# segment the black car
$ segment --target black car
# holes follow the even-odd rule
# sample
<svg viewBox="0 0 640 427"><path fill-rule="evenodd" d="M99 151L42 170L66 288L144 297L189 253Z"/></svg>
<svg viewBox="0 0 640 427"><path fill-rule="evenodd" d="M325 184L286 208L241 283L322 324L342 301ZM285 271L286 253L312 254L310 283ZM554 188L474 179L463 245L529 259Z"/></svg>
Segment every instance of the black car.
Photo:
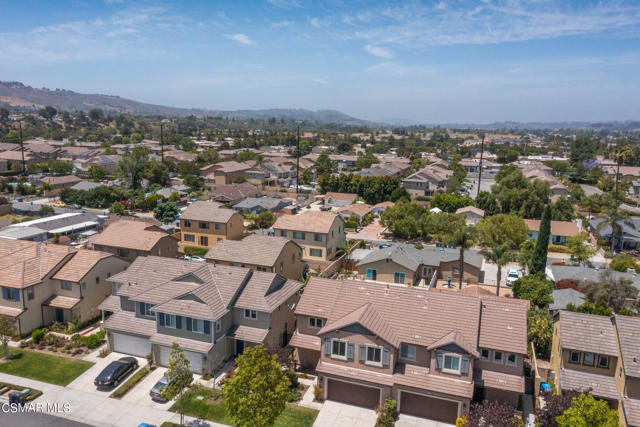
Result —
<svg viewBox="0 0 640 427"><path fill-rule="evenodd" d="M107 387L116 387L124 377L137 369L138 363L136 359L132 357L123 357L116 361L112 362L98 375L94 381L94 383L98 388Z"/></svg>

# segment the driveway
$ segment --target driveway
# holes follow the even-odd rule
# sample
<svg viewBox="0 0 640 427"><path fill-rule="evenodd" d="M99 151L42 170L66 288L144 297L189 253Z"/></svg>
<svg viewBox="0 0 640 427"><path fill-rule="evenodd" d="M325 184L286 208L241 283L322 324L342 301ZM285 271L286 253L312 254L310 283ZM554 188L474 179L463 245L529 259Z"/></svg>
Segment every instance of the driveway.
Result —
<svg viewBox="0 0 640 427"><path fill-rule="evenodd" d="M374 426L377 419L377 415L374 410L357 406L347 404L333 401L325 401L314 423L314 427L332 427L355 426L361 427Z"/></svg>
<svg viewBox="0 0 640 427"><path fill-rule="evenodd" d="M132 357L121 353L112 352L106 357L102 359L98 358L94 359L96 364L86 371L66 387L77 390L108 396L116 389L114 388L102 389L98 390L94 384L94 380L103 369L110 363L122 357ZM137 360L140 367L148 364L145 358L136 357ZM126 380L132 374L129 374L124 380Z"/></svg>
<svg viewBox="0 0 640 427"><path fill-rule="evenodd" d="M455 424L451 424L433 420L422 418L412 416L404 414L399 414L398 419L395 424L396 427L446 427L455 426Z"/></svg>
<svg viewBox="0 0 640 427"><path fill-rule="evenodd" d="M167 368L157 367L123 397L121 400L127 402L145 406L168 410L171 406L173 402L157 402L152 400L149 394L150 390L165 373Z"/></svg>

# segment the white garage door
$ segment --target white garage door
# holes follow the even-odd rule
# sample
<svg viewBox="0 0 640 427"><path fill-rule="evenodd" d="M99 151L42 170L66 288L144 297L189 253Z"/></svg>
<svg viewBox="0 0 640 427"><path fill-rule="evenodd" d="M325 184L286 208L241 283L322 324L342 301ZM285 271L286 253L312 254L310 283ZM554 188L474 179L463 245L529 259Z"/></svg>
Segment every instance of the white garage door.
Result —
<svg viewBox="0 0 640 427"><path fill-rule="evenodd" d="M148 338L140 337L118 333L113 333L114 351L127 354L144 357L148 355L151 351L151 344Z"/></svg>
<svg viewBox="0 0 640 427"><path fill-rule="evenodd" d="M203 354L190 351L183 350L184 356L190 361L189 366L192 372L199 374L203 373L202 372L202 364ZM169 360L171 353L171 348L162 346L160 349L160 366L168 366Z"/></svg>

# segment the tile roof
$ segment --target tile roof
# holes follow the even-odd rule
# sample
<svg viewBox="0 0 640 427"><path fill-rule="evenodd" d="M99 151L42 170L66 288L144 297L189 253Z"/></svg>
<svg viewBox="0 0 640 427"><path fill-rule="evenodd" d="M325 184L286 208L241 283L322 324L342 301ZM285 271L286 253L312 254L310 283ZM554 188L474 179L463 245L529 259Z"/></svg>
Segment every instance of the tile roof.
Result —
<svg viewBox="0 0 640 427"><path fill-rule="evenodd" d="M207 304L191 299L172 299L170 300L152 307L154 311L201 319L210 320L217 320L219 316L214 313Z"/></svg>
<svg viewBox="0 0 640 427"><path fill-rule="evenodd" d="M21 309L8 307L4 306L0 306L0 315L7 316L7 317L16 318L26 310ZM318 348L319 346L321 344L318 344Z"/></svg>
<svg viewBox="0 0 640 427"><path fill-rule="evenodd" d="M394 383L398 385L429 390L457 396L469 398L473 396L474 383L469 380L458 379L440 375L435 375L431 374L429 368L411 364L398 363L395 367L393 377Z"/></svg>
<svg viewBox="0 0 640 427"><path fill-rule="evenodd" d="M160 304L174 298L176 298L189 292L195 289L199 286L198 284L181 281L167 281L169 282L158 283L158 285L141 293L129 298L132 301L146 302L152 304Z"/></svg>
<svg viewBox="0 0 640 427"><path fill-rule="evenodd" d="M110 295L102 301L98 306L97 309L106 311L115 312L120 310L120 297L114 295Z"/></svg>
<svg viewBox="0 0 640 427"><path fill-rule="evenodd" d="M636 399L627 397L624 397L622 400L625 419L626 419L627 425L631 426L635 426L640 425L640 399Z"/></svg>
<svg viewBox="0 0 640 427"><path fill-rule="evenodd" d="M325 199L331 198L337 200L343 200L355 202L358 198L358 195L353 193L346 193L332 192L328 192L324 195Z"/></svg>
<svg viewBox="0 0 640 427"><path fill-rule="evenodd" d="M301 282L286 279L274 273L254 271L251 277L241 292L234 304L235 307L253 309L266 312L271 312L277 308L305 285Z"/></svg>
<svg viewBox="0 0 640 427"><path fill-rule="evenodd" d="M58 295L53 295L41 304L44 306L67 309L71 309L80 302L80 298L76 298Z"/></svg>
<svg viewBox="0 0 640 427"><path fill-rule="evenodd" d="M393 243L391 246L380 249L373 250L356 264L360 266L384 260L391 260L396 263L405 267L410 270L414 271L421 265L438 266L443 262L457 261L459 258L459 250L448 248L438 248L434 246L426 246L422 249L417 249L410 245ZM481 268L483 257L480 252L472 249L467 249L464 254L465 263L471 265Z"/></svg>
<svg viewBox="0 0 640 427"><path fill-rule="evenodd" d="M216 168L214 169L214 173L222 172L223 173L228 173L244 171L249 169L254 166L244 162L240 163L235 161L225 161L216 164Z"/></svg>
<svg viewBox="0 0 640 427"><path fill-rule="evenodd" d="M41 282L43 278L59 265L71 254L75 253L78 250L72 247L44 243L19 240L3 239L0 245L0 282L3 286L13 288L24 288Z"/></svg>
<svg viewBox="0 0 640 427"><path fill-rule="evenodd" d="M554 289L552 292L553 303L549 305L549 310L553 311L557 310L561 310L565 309L568 304L572 304L577 307L584 303L586 299L585 295L583 293L571 288L564 289Z"/></svg>
<svg viewBox="0 0 640 427"><path fill-rule="evenodd" d="M394 384L394 375L369 370L361 369L343 365L338 365L321 361L319 361L316 367L316 372L320 374L329 374L341 376L390 386Z"/></svg>
<svg viewBox="0 0 640 427"><path fill-rule="evenodd" d="M366 303L345 316L326 325L318 331L318 335L323 335L329 332L344 328L354 324L358 324L397 348L400 344L400 340L388 323L376 310L374 306L370 303Z"/></svg>
<svg viewBox="0 0 640 427"><path fill-rule="evenodd" d="M473 213L479 216L480 216L484 217L485 213L484 210L478 208L473 206L466 206L468 207L464 207L457 209L455 213L459 215L461 214L468 213Z"/></svg>
<svg viewBox="0 0 640 427"><path fill-rule="evenodd" d="M614 319L616 327L620 349L625 375L632 377L640 378L640 340L637 338L640 331L640 318L620 315L616 315Z"/></svg>
<svg viewBox="0 0 640 427"><path fill-rule="evenodd" d="M322 233L328 233L332 225L338 217L342 222L343 220L341 216L331 212L313 211L306 211L298 215L284 215L279 217L274 224L272 228L277 229L291 230L307 232Z"/></svg>
<svg viewBox="0 0 640 427"><path fill-rule="evenodd" d="M338 212L341 213L354 213L361 217L369 213L373 208L372 206L364 203L353 203L355 204L348 205L339 209Z"/></svg>
<svg viewBox="0 0 640 427"><path fill-rule="evenodd" d="M214 344L210 342L206 342L185 338L177 337L169 335L159 334L157 333L150 336L149 340L151 343L171 347L173 343L177 343L180 347L184 349L206 354L210 351Z"/></svg>
<svg viewBox="0 0 640 427"><path fill-rule="evenodd" d="M135 334L149 337L156 333L156 321L151 319L144 319L136 317L134 312L124 311L120 310L115 312L104 321L104 325L105 329Z"/></svg>
<svg viewBox="0 0 640 427"><path fill-rule="evenodd" d="M50 176L42 178L41 182L49 184L53 186L56 185L60 185L72 183L77 183L83 180L77 176L71 175L65 176Z"/></svg>
<svg viewBox="0 0 640 427"><path fill-rule="evenodd" d="M575 222L567 221L551 221L551 234L558 236L568 236L566 237L574 236L580 233L580 230ZM541 221L533 219L525 219L524 221L530 231L539 231Z"/></svg>
<svg viewBox="0 0 640 427"><path fill-rule="evenodd" d="M301 348L317 351L320 349L321 343L321 339L318 337L313 335L303 334L296 329L288 345L292 347Z"/></svg>
<svg viewBox="0 0 640 427"><path fill-rule="evenodd" d="M511 351L523 354L527 354L527 318L528 304L524 304L514 301L514 299L503 298L481 297L482 303L482 310L478 346L482 348L487 348L505 351Z"/></svg>
<svg viewBox="0 0 640 427"><path fill-rule="evenodd" d="M525 380L523 375L512 375L500 372L489 370L474 370L474 380L476 384L482 387L486 387L501 390L506 390L521 393L525 393Z"/></svg>
<svg viewBox="0 0 640 427"><path fill-rule="evenodd" d="M72 257L71 259L64 264L60 270L58 270L52 278L59 280L64 280L72 282L80 282L101 260L114 256L112 254L103 252L85 249L79 249Z"/></svg>
<svg viewBox="0 0 640 427"><path fill-rule="evenodd" d="M596 397L617 400L618 398L615 377L584 372L570 369L560 368L559 373L559 377L560 385L562 390L571 390L580 392L589 390Z"/></svg>
<svg viewBox="0 0 640 427"><path fill-rule="evenodd" d="M230 338L237 339L254 343L261 344L263 343L269 331L268 329L256 328L243 325L235 325L225 334Z"/></svg>
<svg viewBox="0 0 640 427"><path fill-rule="evenodd" d="M196 220L201 221L224 223L227 223L236 212L231 209L220 207L220 204L212 201L196 201L186 208L180 216L180 219Z"/></svg>
<svg viewBox="0 0 640 427"><path fill-rule="evenodd" d="M136 250L140 250L149 251L157 244L159 240L170 235L167 231L163 230L159 225L146 221L127 219L121 218L109 224L93 241L93 245L100 245L125 248Z"/></svg>
<svg viewBox="0 0 640 427"><path fill-rule="evenodd" d="M448 345L453 344L466 351L470 354L476 357L479 357L479 353L475 347L475 343L469 343L465 342L464 336L457 330L453 330L429 346L427 350L432 350L440 348Z"/></svg>
<svg viewBox="0 0 640 427"><path fill-rule="evenodd" d="M609 317L582 313L563 311L559 311L560 333L560 342L563 348L568 349L591 352L618 357L617 346L614 327Z"/></svg>
<svg viewBox="0 0 640 427"><path fill-rule="evenodd" d="M287 244L291 243L301 249L299 245L293 241L286 238L252 234L241 240L224 240L213 244L205 256L207 259L265 266L273 267Z"/></svg>
<svg viewBox="0 0 640 427"><path fill-rule="evenodd" d="M231 201L239 200L251 196L259 195L260 190L256 187L249 183L241 183L239 184L227 184L217 185L211 192L212 199L223 199Z"/></svg>

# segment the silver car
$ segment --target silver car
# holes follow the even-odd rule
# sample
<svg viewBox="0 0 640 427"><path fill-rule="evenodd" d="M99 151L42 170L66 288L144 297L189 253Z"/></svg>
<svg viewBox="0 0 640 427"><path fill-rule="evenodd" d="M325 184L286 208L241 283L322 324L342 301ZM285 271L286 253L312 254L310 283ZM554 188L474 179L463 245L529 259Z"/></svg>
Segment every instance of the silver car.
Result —
<svg viewBox="0 0 640 427"><path fill-rule="evenodd" d="M516 269L510 269L507 273L506 282L507 286L512 286L514 282L520 278L520 274L518 270Z"/></svg>
<svg viewBox="0 0 640 427"><path fill-rule="evenodd" d="M162 394L165 388L169 385L169 381L167 377L163 376L153 387L150 391L150 396L153 400L162 402L167 401L163 398Z"/></svg>

